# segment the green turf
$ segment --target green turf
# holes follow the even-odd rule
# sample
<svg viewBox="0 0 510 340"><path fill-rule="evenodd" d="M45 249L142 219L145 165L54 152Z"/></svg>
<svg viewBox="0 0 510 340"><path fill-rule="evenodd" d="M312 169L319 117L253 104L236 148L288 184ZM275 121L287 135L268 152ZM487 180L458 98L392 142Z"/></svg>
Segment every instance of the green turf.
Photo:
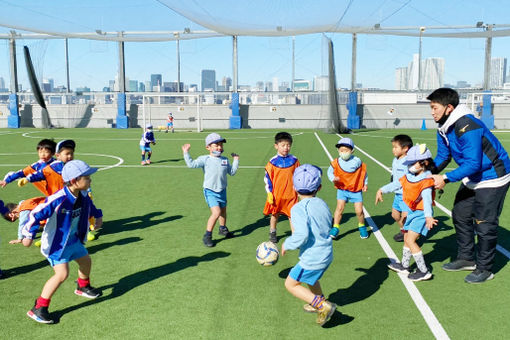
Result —
<svg viewBox="0 0 510 340"><path fill-rule="evenodd" d="M77 143L76 157L100 168L118 163L114 156L124 159L121 166L98 172L91 177L94 201L104 212L104 230L98 240L86 244L93 260L92 284L104 290L104 296L96 300L87 300L73 294L77 266L72 263L70 276L53 297L49 311L60 317L60 323L50 326L37 324L24 315L53 272L36 247L27 248L7 243L16 236L17 223L0 222L0 267L10 276L0 282L1 339L57 338L122 339L175 338L240 339L265 337L286 339L326 337L393 339L402 338L431 339L433 335L397 275L387 270L388 259L374 236L362 241L356 229L357 222L352 205L346 205L339 240L334 242L334 261L321 281L326 297L338 305L338 311L323 330L315 324L315 316L302 312L303 303L289 294L284 287L284 280L289 270L297 261L297 251L290 252L271 267L262 267L254 260L257 244L268 239L268 221L262 214L265 198L263 178L265 164L274 155L273 138L276 131L255 130L219 131L227 140L225 154L239 153L241 167L235 177L229 177L228 198L228 226L238 236L226 241L213 234L219 242L215 248L205 248L201 241L209 211L202 195L202 170L185 168L180 145L189 142L193 158L206 153L203 141L208 132L164 134L156 132L157 144L154 148L153 165L141 167L138 145L141 130L73 129L48 130L22 129L18 130L0 130L0 141L4 151L0 156L0 176L36 160L35 145L42 138L74 138ZM440 225L423 246L427 263L433 267L434 280L415 284L450 338L505 338L510 329L504 316L510 304L508 259L498 252L495 265L496 279L481 285L469 285L462 282L466 273L446 273L439 268L454 255L456 247L452 221L444 212L435 208ZM367 163L369 186L364 205L396 254L400 257L402 244L391 240L397 229L390 216L392 195L385 195L384 203L374 206L375 191L389 180L390 174L369 158L357 151L358 156ZM392 164L390 137L399 133L409 133L416 142L426 142L435 154L435 130L372 130L350 135L356 145L387 166ZM329 160L312 130L295 131L292 152L304 163L312 163L326 170ZM19 188L13 183L0 190L0 198L5 201L17 201L39 195L31 185ZM510 250L510 234L506 226L510 220L510 204L507 200L500 221L500 245ZM324 175L323 189L319 193L333 211L336 203L334 188ZM456 186L450 183L438 202L451 209ZM334 158L337 135L317 132ZM278 225L279 237L290 235L289 221L283 220ZM510 151L510 135L498 133L500 139Z"/></svg>

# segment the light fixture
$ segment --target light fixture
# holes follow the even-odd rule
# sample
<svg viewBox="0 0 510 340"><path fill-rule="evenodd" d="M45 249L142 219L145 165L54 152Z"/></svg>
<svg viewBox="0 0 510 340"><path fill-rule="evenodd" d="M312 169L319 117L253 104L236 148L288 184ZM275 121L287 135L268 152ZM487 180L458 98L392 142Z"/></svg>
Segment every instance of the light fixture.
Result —
<svg viewBox="0 0 510 340"><path fill-rule="evenodd" d="M381 27L380 23L378 23L374 25L374 29L380 29Z"/></svg>
<svg viewBox="0 0 510 340"><path fill-rule="evenodd" d="M191 31L190 28L186 27L185 29L184 27L184 33L188 34L192 32Z"/></svg>
<svg viewBox="0 0 510 340"><path fill-rule="evenodd" d="M476 28L482 28L483 26L483 21L478 21L476 24Z"/></svg>

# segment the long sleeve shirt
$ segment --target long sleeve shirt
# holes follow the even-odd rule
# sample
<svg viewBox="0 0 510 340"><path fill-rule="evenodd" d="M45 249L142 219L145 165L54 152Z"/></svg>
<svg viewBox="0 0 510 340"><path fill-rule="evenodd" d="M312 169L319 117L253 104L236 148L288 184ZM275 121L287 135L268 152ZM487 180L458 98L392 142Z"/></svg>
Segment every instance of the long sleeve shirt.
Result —
<svg viewBox="0 0 510 340"><path fill-rule="evenodd" d="M13 172L7 174L4 179L6 183L10 183L16 180L17 179L26 177L31 174L43 169L46 165L51 164L56 159L52 158L47 162L43 162L45 161L40 160L28 166L23 169Z"/></svg>
<svg viewBox="0 0 510 340"><path fill-rule="evenodd" d="M142 146L148 147L150 144L151 143L155 143L155 139L154 134L152 131L146 131L142 136L139 144Z"/></svg>
<svg viewBox="0 0 510 340"><path fill-rule="evenodd" d="M406 156L399 158L394 157L392 164L392 181L380 188L383 194L393 192L397 194L402 194L402 188L399 179L403 176L408 173L408 169L407 165L402 164L406 161Z"/></svg>
<svg viewBox="0 0 510 340"><path fill-rule="evenodd" d="M333 259L332 239L328 236L331 228L332 215L326 203L322 199L315 197L303 199L291 208L291 217L292 225L294 230L291 236L286 239L284 243L284 249L289 250L300 249L299 258L299 264L303 269L310 270L318 270L327 268Z"/></svg>
<svg viewBox="0 0 510 340"><path fill-rule="evenodd" d="M340 158L338 158L338 163L341 168L342 169L347 172L353 172L357 170L362 164L362 160L355 156L350 157L347 161ZM327 172L328 179L329 179L332 183L335 177L333 167L330 165ZM368 183L368 175L366 175L364 180L364 184L367 185Z"/></svg>
<svg viewBox="0 0 510 340"><path fill-rule="evenodd" d="M204 175L203 188L213 190L211 191L220 192L227 188L227 175L234 176L238 169L239 163L239 159L234 159L231 166L228 158L222 156L216 157L208 155L203 155L194 160L191 157L188 152L184 152L184 159L188 168L202 168Z"/></svg>

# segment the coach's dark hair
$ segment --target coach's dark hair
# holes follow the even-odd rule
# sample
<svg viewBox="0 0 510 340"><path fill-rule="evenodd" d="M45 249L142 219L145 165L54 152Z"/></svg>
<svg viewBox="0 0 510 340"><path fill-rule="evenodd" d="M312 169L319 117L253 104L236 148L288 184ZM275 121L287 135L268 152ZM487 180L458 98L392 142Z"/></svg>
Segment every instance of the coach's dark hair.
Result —
<svg viewBox="0 0 510 340"><path fill-rule="evenodd" d="M42 139L37 145L37 150L43 149L47 149L52 153L54 154L56 150L56 143L54 140L50 139Z"/></svg>
<svg viewBox="0 0 510 340"><path fill-rule="evenodd" d="M413 146L413 142L411 137L407 135L403 134L399 134L401 135L397 135L392 138L391 142L395 142L399 144L402 148L406 147L409 149Z"/></svg>
<svg viewBox="0 0 510 340"><path fill-rule="evenodd" d="M458 92L450 88L439 88L432 92L432 93L426 98L432 102L435 102L441 104L441 105L446 106L450 103L455 109L459 103L459 97Z"/></svg>
<svg viewBox="0 0 510 340"><path fill-rule="evenodd" d="M291 143L292 145L293 140L291 135L287 132L280 132L275 135L275 144L277 144L282 141L287 141Z"/></svg>

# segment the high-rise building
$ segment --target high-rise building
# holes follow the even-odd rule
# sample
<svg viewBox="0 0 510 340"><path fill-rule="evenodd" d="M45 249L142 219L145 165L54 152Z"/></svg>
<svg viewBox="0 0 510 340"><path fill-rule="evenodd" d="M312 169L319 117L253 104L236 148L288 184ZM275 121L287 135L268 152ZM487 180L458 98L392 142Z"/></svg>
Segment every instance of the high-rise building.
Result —
<svg viewBox="0 0 510 340"><path fill-rule="evenodd" d="M53 79L49 79L43 78L42 83L42 92L53 92L54 85L54 81ZM1 85L0 87L1 89Z"/></svg>
<svg viewBox="0 0 510 340"><path fill-rule="evenodd" d="M408 90L408 68L406 67L400 67L396 69L395 80L395 89L398 90Z"/></svg>
<svg viewBox="0 0 510 340"><path fill-rule="evenodd" d="M327 76L315 76L314 79L314 91L328 91L329 83L329 77Z"/></svg>
<svg viewBox="0 0 510 340"><path fill-rule="evenodd" d="M5 82L3 77L0 77L0 89L5 89Z"/></svg>
<svg viewBox="0 0 510 340"><path fill-rule="evenodd" d="M295 79L294 82L294 91L308 91L312 90L311 81L302 79Z"/></svg>
<svg viewBox="0 0 510 340"><path fill-rule="evenodd" d="M408 88L406 89L411 90L417 90L419 87L418 80L419 82L419 68L421 67L419 59L419 54L413 54L413 59L409 64L408 69L407 67L408 73L407 71L408 78L407 82Z"/></svg>
<svg viewBox="0 0 510 340"><path fill-rule="evenodd" d="M255 85L254 91L264 91L264 82L262 81L257 81Z"/></svg>
<svg viewBox="0 0 510 340"><path fill-rule="evenodd" d="M138 91L141 92L145 92L145 86L144 82L139 82L138 85Z"/></svg>
<svg viewBox="0 0 510 340"><path fill-rule="evenodd" d="M423 61L422 66L423 68L421 76L421 84L420 88L426 90L435 89L443 87L444 81L444 65L445 63L444 58L431 57L433 58L428 58Z"/></svg>
<svg viewBox="0 0 510 340"><path fill-rule="evenodd" d="M229 77L223 77L222 81L222 85L225 91L230 91L231 89L232 83L232 79Z"/></svg>
<svg viewBox="0 0 510 340"><path fill-rule="evenodd" d="M155 91L155 87L159 86L159 88L161 88L163 83L162 80L162 75L160 74L151 74L151 86L150 91Z"/></svg>
<svg viewBox="0 0 510 340"><path fill-rule="evenodd" d="M500 57L496 58L491 58L491 67L489 79L489 88L494 89L498 88L502 88L506 78L507 58Z"/></svg>
<svg viewBox="0 0 510 340"><path fill-rule="evenodd" d="M215 91L216 89L216 74L215 70L202 70L201 73L201 91Z"/></svg>
<svg viewBox="0 0 510 340"><path fill-rule="evenodd" d="M151 81L145 81L144 84L145 90L146 92L150 92L154 91L152 89Z"/></svg>
<svg viewBox="0 0 510 340"><path fill-rule="evenodd" d="M127 91L128 90L130 92L137 92L138 90L138 81L136 80L129 80L128 87Z"/></svg>
<svg viewBox="0 0 510 340"><path fill-rule="evenodd" d="M264 91L269 92L267 91L272 91L273 89L273 83L270 81L266 81L264 88Z"/></svg>

